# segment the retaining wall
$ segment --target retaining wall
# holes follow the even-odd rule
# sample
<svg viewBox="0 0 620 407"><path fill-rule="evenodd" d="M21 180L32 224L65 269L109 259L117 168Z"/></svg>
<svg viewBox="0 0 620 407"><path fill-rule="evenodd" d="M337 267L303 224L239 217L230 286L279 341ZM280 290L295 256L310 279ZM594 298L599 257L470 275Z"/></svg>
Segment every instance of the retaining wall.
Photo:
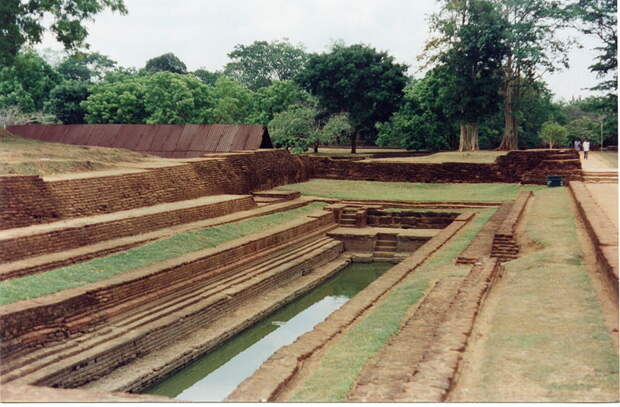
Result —
<svg viewBox="0 0 620 407"><path fill-rule="evenodd" d="M316 178L400 182L453 183L488 183L497 182L546 184L546 175L563 175L570 179L579 179L581 175L581 165L576 152L569 150L563 151L539 150L537 151L514 151L498 158L495 163L484 164L468 163L441 163L435 164L384 162L368 162L342 159L338 160L323 157L307 156L303 157L308 167L312 169L312 177Z"/></svg>
<svg viewBox="0 0 620 407"><path fill-rule="evenodd" d="M47 177L43 180L40 176L14 176L0 177L0 226L0 230L36 224L52 222L61 219L109 213L165 203L193 199L208 195L225 194L247 194L255 190L268 189L281 185L306 181L310 177L301 159L283 150L267 150L248 153L227 154L215 159L208 159L171 166L98 177L95 172L83 178Z"/></svg>
<svg viewBox="0 0 620 407"><path fill-rule="evenodd" d="M179 288L177 284L196 283L195 278L206 279L215 277L233 263L250 258L258 252L278 246L322 228L334 224L333 214L329 211L322 215L283 226L240 241L225 243L218 247L196 252L189 256L145 267L81 287L41 297L35 301L22 301L0 307L0 336L2 340L0 347L0 357L15 357L15 352L38 344L60 339L87 329L126 309L136 305L143 305L149 297L158 298Z"/></svg>

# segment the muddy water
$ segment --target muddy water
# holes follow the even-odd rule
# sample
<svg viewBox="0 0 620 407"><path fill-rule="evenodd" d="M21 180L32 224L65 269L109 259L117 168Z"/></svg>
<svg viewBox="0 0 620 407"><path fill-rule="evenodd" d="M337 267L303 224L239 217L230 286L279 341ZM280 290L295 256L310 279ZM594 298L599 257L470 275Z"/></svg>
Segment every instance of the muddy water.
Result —
<svg viewBox="0 0 620 407"><path fill-rule="evenodd" d="M146 393L166 396L187 401L221 401L227 396L246 378L252 375L265 360L281 347L294 342L296 338L309 331L393 265L389 263L352 263L326 282L231 339L166 379L144 391Z"/></svg>

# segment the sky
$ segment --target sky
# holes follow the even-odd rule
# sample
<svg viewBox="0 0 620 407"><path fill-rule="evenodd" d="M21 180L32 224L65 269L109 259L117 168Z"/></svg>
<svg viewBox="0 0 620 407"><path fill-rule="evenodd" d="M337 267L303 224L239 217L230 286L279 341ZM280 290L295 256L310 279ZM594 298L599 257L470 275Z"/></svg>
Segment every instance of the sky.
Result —
<svg viewBox="0 0 620 407"><path fill-rule="evenodd" d="M129 12L125 15L109 12L100 13L88 26L90 49L108 56L123 66L143 67L148 59L171 51L191 69L205 68L211 71L220 70L229 61L227 55L238 44L250 44L257 40L271 41L286 38L293 44L303 44L308 52L324 52L335 40L343 40L347 44L364 43L391 54L398 62L410 65L409 73L419 78L422 74L417 56L422 53L425 41L429 39L428 16L439 8L437 0L160 0L124 0ZM599 44L592 38L580 36L584 48L570 52L570 69L544 77L558 100L593 94L586 89L597 84L597 78L587 69L596 54L591 49ZM49 35L37 48L61 49Z"/></svg>

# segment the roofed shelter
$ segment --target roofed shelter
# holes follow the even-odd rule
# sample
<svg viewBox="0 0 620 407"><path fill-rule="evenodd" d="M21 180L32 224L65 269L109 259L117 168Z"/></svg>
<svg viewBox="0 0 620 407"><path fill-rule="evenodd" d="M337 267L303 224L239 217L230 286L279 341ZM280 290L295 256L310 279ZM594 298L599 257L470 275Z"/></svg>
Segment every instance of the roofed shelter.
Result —
<svg viewBox="0 0 620 407"><path fill-rule="evenodd" d="M30 125L8 126L7 130L16 135L26 138L35 139L48 142L57 142L66 144L122 148L169 158L183 158L198 157L208 153L218 153L249 150L255 150L261 148L274 148L265 125L183 124L75 124L73 125Z"/></svg>

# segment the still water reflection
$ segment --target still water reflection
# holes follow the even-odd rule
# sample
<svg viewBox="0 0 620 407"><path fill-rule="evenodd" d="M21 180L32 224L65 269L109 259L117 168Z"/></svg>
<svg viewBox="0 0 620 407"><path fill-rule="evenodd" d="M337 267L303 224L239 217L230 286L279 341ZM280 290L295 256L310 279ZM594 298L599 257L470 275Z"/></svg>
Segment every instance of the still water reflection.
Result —
<svg viewBox="0 0 620 407"><path fill-rule="evenodd" d="M246 378L252 375L265 360L281 347L294 342L296 338L309 331L393 265L388 263L352 263L326 282L252 326L159 383L145 390L144 393L162 395L188 401L221 401L227 396Z"/></svg>

